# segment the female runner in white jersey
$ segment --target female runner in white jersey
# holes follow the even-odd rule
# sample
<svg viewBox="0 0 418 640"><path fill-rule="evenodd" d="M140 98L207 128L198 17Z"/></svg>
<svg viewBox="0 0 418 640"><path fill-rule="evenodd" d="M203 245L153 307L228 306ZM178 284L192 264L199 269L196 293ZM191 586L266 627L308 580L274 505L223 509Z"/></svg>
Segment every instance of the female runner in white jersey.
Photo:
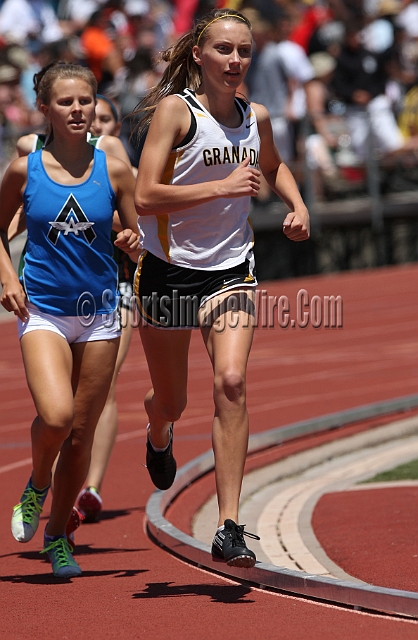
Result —
<svg viewBox="0 0 418 640"><path fill-rule="evenodd" d="M18 317L18 330L27 379L37 412L32 428L33 473L12 515L12 533L19 542L28 542L36 532L50 482L53 463L58 454L50 516L45 529L44 551L48 553L55 577L69 578L80 575L81 570L71 553L65 533L72 508L87 474L94 431L111 383L118 349L120 332L117 322L110 320L117 304L117 272L110 235L114 209L118 210L124 229L114 243L129 253L137 248L136 215L133 205L134 179L131 171L125 163L94 148L87 141L95 110L96 80L88 69L73 64L62 64L42 70L38 75L37 103L52 130L47 147L14 161L6 172L0 190L0 281L3 287L1 304ZM28 231L28 243L22 281L14 271L7 250L7 227L23 200ZM89 317L82 316L87 304L92 312L93 302L97 311Z"/></svg>
<svg viewBox="0 0 418 640"><path fill-rule="evenodd" d="M213 442L219 515L219 527L212 544L213 559L248 568L256 562L255 554L245 545L243 525L238 525L238 509L249 432L245 385L247 363L253 335L254 293L256 282L252 249L253 235L248 219L251 199L259 190L261 170L272 190L283 199L291 211L285 218L282 229L290 240L301 241L309 238L309 216L294 179L274 144L269 114L262 105L250 104L236 97L236 90L243 82L251 61L252 41L250 24L244 16L233 10L221 9L209 13L162 55L168 65L160 82L137 107L136 114L142 114L139 131L149 128L139 166L135 197L136 208L140 218L141 252L135 283L135 292L144 323L140 330L153 387L144 400L149 419L147 446L147 468L155 485L166 490L175 479L176 465L172 450L173 423L179 419L185 407L188 369L188 351L192 328L199 326L212 364L214 376L214 396Z"/></svg>

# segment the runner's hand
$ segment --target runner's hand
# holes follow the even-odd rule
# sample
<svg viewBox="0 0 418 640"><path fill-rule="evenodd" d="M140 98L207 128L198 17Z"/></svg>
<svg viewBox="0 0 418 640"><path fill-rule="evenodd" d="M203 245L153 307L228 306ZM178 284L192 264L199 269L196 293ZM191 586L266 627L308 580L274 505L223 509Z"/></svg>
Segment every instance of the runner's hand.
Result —
<svg viewBox="0 0 418 640"><path fill-rule="evenodd" d="M29 318L29 312L26 306L27 297L17 277L15 281L8 283L4 283L0 301L3 307L9 312L13 312L21 321L26 322Z"/></svg>
<svg viewBox="0 0 418 640"><path fill-rule="evenodd" d="M244 161L240 163L228 177L223 181L226 189L226 193L224 197L256 196L260 187L260 171L248 165L251 157L247 156Z"/></svg>
<svg viewBox="0 0 418 640"><path fill-rule="evenodd" d="M139 246L139 236L134 232L130 229L125 229L118 233L116 239L113 244L126 253L131 253L138 250Z"/></svg>
<svg viewBox="0 0 418 640"><path fill-rule="evenodd" d="M283 231L290 240L297 241L303 241L309 238L310 234L309 217L308 210L307 209L296 212L290 212L286 217L283 223Z"/></svg>

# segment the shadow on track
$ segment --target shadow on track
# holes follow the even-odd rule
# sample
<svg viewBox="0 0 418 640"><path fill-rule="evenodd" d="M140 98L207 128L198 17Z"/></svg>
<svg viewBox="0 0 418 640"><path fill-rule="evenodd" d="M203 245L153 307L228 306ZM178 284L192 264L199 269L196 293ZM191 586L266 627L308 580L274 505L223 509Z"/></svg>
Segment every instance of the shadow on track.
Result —
<svg viewBox="0 0 418 640"><path fill-rule="evenodd" d="M87 555L108 554L121 553L121 554L144 551L148 551L148 548L131 548L127 549L119 548L93 547L88 544L84 545L77 545L74 554L76 556ZM0 559L16 557L28 560L43 560L48 562L48 559L40 555L40 551L33 551L17 552L0 556ZM0 575L0 581L2 578Z"/></svg>
<svg viewBox="0 0 418 640"><path fill-rule="evenodd" d="M20 575L0 576L0 582L20 584L42 585L59 584L67 584L72 583L72 579L62 579L54 577L49 571L48 573L29 575ZM90 577L96 577L100 578L110 576L117 578L132 577L148 571L144 569L134 570L119 570L93 571L83 571L82 575L76 578L77 581Z"/></svg>
<svg viewBox="0 0 418 640"><path fill-rule="evenodd" d="M209 597L211 602L233 604L249 604L256 601L244 598L253 590L243 585L221 585L199 584L177 585L172 582L161 582L159 583L147 583L146 587L143 592L133 593L133 599L146 599L171 598L189 596L202 596Z"/></svg>

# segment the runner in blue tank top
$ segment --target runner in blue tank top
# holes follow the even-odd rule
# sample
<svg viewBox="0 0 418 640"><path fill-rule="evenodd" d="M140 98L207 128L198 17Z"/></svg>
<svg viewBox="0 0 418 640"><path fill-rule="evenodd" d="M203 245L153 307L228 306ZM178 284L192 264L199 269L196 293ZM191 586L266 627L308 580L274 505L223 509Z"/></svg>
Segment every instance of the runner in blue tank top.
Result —
<svg viewBox="0 0 418 640"><path fill-rule="evenodd" d="M90 466L85 485L79 496L67 526L66 532L69 541L74 547L75 531L82 522L95 522L99 520L102 507L101 488L118 432L118 414L116 396L116 386L118 375L128 351L133 327L133 319L131 313L131 306L133 302L133 280L136 264L128 255L116 247L113 256L118 266L118 283L120 304L121 336L115 368L107 400L96 427L92 449ZM87 139L90 144L110 155L115 156L126 163L136 176L136 168L132 167L126 151L118 136L121 128L117 107L110 99L97 93L95 113L91 131L87 135ZM28 155L45 147L48 141L46 134L29 133L18 139L16 146L19 157ZM8 228L9 240L27 228L23 205ZM116 239L116 232L121 230L119 216L115 210L111 239ZM25 262L26 245L19 262L19 276L22 272Z"/></svg>
<svg viewBox="0 0 418 640"><path fill-rule="evenodd" d="M49 142L44 149L14 161L6 172L0 190L0 281L3 288L1 302L4 308L18 316L18 330L27 379L37 413L32 425L32 474L19 502L13 509L12 532L18 542L27 542L35 535L50 482L53 463L58 454L50 516L45 529L43 550L51 559L54 576L68 578L80 575L81 569L73 557L65 533L72 508L87 474L94 431L110 386L117 354L120 332L117 320L117 272L110 235L114 208L118 210L124 230L119 233L115 244L128 253L137 251L137 219L133 203L134 177L125 163L94 148L86 140L94 115L97 83L90 70L73 64L64 63L44 68L37 76L37 103L50 128ZM28 232L28 246L22 280L15 273L8 253L7 232L15 211L24 203Z"/></svg>

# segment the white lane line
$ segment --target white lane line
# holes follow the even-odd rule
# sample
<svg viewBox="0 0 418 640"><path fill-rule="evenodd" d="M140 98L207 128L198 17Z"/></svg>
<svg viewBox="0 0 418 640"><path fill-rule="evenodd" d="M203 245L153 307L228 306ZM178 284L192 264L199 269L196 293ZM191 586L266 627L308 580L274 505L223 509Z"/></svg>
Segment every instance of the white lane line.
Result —
<svg viewBox="0 0 418 640"><path fill-rule="evenodd" d="M139 429L122 433L117 435L116 442L122 442L133 439L142 437L146 435L146 428ZM4 466L0 466L0 473L5 473L14 469L26 466L32 463L32 458L27 458ZM201 422L204 418L204 416L198 416L184 420L176 426L177 430L184 427L187 427L197 422ZM21 429L24 423L14 425L14 428ZM9 430L7 426L4 430ZM13 426L9 428L13 431ZM26 424L27 428L28 424Z"/></svg>
<svg viewBox="0 0 418 640"><path fill-rule="evenodd" d="M32 464L32 457L31 457L0 467L0 473L5 473L21 467L28 466L26 465Z"/></svg>

